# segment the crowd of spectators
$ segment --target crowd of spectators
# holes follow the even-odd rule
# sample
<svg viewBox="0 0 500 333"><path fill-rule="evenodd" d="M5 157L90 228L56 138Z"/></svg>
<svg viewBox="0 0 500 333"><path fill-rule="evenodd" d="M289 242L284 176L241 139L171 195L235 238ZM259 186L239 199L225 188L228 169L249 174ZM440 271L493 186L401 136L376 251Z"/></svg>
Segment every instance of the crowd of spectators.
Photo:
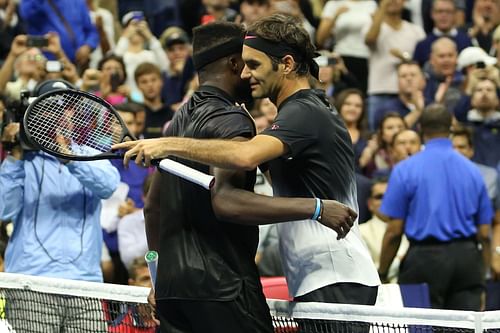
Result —
<svg viewBox="0 0 500 333"><path fill-rule="evenodd" d="M8 236L12 237L7 247L7 257L15 251L16 239L30 240L32 256L39 258L42 269L34 270L7 262L6 271L63 277L72 272L60 265L74 265L84 255L83 246L64 253L65 227L77 238L85 234L86 221L100 217L105 255L101 255L101 245L90 254L101 257L102 273L74 274L68 278L126 284L131 266L146 250L143 209L150 171L133 165L125 170L120 161L101 163L103 174L85 178L89 173L83 164L58 160L35 151L19 151L19 116L26 104L25 90L36 96L41 82L56 79L100 96L116 107L132 133L139 138L162 137L174 114L199 85L192 61L190 39L192 27L218 20L226 20L248 25L260 17L278 12L299 17L321 55L320 80L312 83L317 89L324 89L345 123L353 144L358 181L361 232L376 264L379 264L386 224L389 220L380 210L391 173L397 165L424 150L427 142L421 136L420 119L428 105L441 103L452 116L451 140L455 149L472 161L481 172L493 210L490 258L485 260L485 278L500 279L500 113L500 0L494 0L220 0L168 0L145 1L123 0L108 1L90 0L0 0L0 157L3 162L0 169L0 252L3 259ZM278 110L265 98L247 105L260 131L272 122ZM265 270L268 274L281 273L275 250L267 252L259 247L258 261L270 263ZM66 213L77 221L82 214L83 226L73 228L66 225L44 227L43 218L55 222ZM389 280L397 281L397 266L404 257L408 244L405 238L389 271ZM61 192L61 172L75 191ZM276 249L275 237L260 242L271 249ZM34 219L35 227L22 225L33 218L32 207L36 208ZM60 197L64 193L65 200L57 202L52 196ZM79 214L74 212L83 202L84 207ZM266 230L262 235L273 235L274 231ZM47 261L55 261L53 270Z"/></svg>

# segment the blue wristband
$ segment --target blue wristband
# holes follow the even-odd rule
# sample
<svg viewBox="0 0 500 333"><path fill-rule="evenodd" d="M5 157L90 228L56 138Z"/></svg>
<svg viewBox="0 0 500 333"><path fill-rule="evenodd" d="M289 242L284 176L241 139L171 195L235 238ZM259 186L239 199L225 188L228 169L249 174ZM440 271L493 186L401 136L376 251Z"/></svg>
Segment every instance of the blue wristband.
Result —
<svg viewBox="0 0 500 333"><path fill-rule="evenodd" d="M321 211L321 200L319 198L315 198L316 202L315 212L311 218L313 220L317 220L320 215Z"/></svg>

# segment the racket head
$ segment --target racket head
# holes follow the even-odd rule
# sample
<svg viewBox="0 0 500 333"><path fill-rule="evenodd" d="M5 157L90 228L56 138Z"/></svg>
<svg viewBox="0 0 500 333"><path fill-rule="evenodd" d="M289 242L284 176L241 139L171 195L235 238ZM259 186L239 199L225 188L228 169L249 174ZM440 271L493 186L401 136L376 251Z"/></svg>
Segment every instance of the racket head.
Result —
<svg viewBox="0 0 500 333"><path fill-rule="evenodd" d="M45 152L62 159L86 161L103 159L122 158L124 153L112 151L111 145L122 142L127 138L136 139L128 130L126 125L112 105L100 97L83 91L71 89L57 89L43 94L37 98L28 106L23 119L23 124L26 136L35 146Z"/></svg>

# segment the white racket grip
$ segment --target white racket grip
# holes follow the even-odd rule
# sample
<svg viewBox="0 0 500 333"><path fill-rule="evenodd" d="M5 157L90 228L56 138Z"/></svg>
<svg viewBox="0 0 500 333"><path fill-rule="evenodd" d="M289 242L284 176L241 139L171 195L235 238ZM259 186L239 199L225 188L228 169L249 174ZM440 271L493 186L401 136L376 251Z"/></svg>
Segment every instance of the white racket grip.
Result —
<svg viewBox="0 0 500 333"><path fill-rule="evenodd" d="M159 166L162 170L173 174L192 182L201 186L208 190L212 188L215 183L215 179L212 175L208 175L204 173L177 162L170 159L164 159L160 161Z"/></svg>
<svg viewBox="0 0 500 333"><path fill-rule="evenodd" d="M150 275L150 278L152 283L153 289L155 288L155 284L157 275L158 257L158 253L155 251L148 251L145 255L145 260L147 264Z"/></svg>

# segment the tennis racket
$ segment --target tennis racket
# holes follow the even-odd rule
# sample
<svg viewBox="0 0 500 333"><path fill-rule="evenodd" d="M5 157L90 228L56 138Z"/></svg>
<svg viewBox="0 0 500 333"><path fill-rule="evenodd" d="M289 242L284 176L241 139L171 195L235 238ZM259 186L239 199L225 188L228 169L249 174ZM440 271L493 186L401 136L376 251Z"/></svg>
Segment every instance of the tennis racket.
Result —
<svg viewBox="0 0 500 333"><path fill-rule="evenodd" d="M59 89L44 94L35 99L26 110L23 121L24 130L29 141L43 151L56 157L69 160L88 161L106 159L122 159L125 152L111 150L112 145L130 140L137 140L130 132L116 110L106 101L96 96L86 92L69 89ZM153 160L152 163L163 170L174 174L209 189L214 185L215 179L211 176L177 162L169 159Z"/></svg>

